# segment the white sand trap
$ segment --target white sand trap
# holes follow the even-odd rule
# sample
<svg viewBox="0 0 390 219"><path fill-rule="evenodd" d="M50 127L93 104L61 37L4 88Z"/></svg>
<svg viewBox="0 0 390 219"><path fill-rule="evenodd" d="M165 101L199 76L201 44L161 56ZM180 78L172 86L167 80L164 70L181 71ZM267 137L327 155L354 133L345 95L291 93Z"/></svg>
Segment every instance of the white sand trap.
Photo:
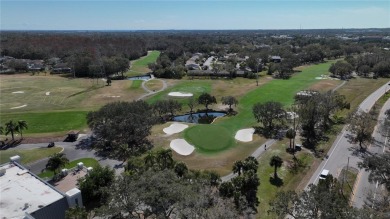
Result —
<svg viewBox="0 0 390 219"><path fill-rule="evenodd" d="M15 94L21 94L25 92L23 91L16 91L11 93Z"/></svg>
<svg viewBox="0 0 390 219"><path fill-rule="evenodd" d="M50 95L50 92L47 92L45 93L47 97L48 96Z"/></svg>
<svg viewBox="0 0 390 219"><path fill-rule="evenodd" d="M26 105L27 104L15 107L9 108L12 109L17 109L22 108L28 106Z"/></svg>
<svg viewBox="0 0 390 219"><path fill-rule="evenodd" d="M239 141L245 142L249 142L253 140L253 134L255 131L255 129L253 128L250 128L246 129L242 129L238 131L237 132L235 136L235 139Z"/></svg>
<svg viewBox="0 0 390 219"><path fill-rule="evenodd" d="M191 97L194 95L191 93L175 92L171 92L167 95L177 97Z"/></svg>
<svg viewBox="0 0 390 219"><path fill-rule="evenodd" d="M188 128L188 125L178 123L174 123L172 124L168 127L164 128L163 130L165 133L170 135L173 134L182 132L184 129Z"/></svg>
<svg viewBox="0 0 390 219"><path fill-rule="evenodd" d="M183 139L173 139L170 144L170 148L172 149L177 153L181 155L186 156L190 155L194 150L195 149L194 146L190 145L188 142Z"/></svg>

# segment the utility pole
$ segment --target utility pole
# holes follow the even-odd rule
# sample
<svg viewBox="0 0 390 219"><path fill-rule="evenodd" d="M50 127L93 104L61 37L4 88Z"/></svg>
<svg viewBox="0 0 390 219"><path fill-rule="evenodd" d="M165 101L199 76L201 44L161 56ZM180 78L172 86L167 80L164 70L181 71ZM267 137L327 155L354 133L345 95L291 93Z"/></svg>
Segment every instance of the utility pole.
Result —
<svg viewBox="0 0 390 219"><path fill-rule="evenodd" d="M256 59L256 68L257 66L256 71L256 83L257 85L255 86L258 86L258 73L259 63L259 59Z"/></svg>

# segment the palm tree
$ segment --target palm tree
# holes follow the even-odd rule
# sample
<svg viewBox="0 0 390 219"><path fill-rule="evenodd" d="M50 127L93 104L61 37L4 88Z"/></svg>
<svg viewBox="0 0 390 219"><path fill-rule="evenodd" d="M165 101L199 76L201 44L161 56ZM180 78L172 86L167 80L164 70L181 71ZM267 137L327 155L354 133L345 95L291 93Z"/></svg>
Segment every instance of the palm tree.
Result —
<svg viewBox="0 0 390 219"><path fill-rule="evenodd" d="M294 148L294 144L292 147L292 141L295 137L296 135L296 131L295 133L294 129L290 128L286 133L286 137L289 138L290 142L289 148L292 149L290 148Z"/></svg>
<svg viewBox="0 0 390 219"><path fill-rule="evenodd" d="M14 120L11 120L5 124L5 135L9 135L7 134L11 133L12 140L14 140L14 132L17 132L18 130L18 126L17 124L12 121Z"/></svg>
<svg viewBox="0 0 390 219"><path fill-rule="evenodd" d="M157 152L157 156L156 159L158 163L161 168L161 169L172 168L174 165L174 161L172 157L172 151L173 150L169 149L164 150L164 149Z"/></svg>
<svg viewBox="0 0 390 219"><path fill-rule="evenodd" d="M188 170L188 168L186 164L182 162L179 162L175 164L174 169L175 173L180 177L185 176L183 175L187 174Z"/></svg>
<svg viewBox="0 0 390 219"><path fill-rule="evenodd" d="M244 165L242 161L240 159L239 161L235 161L233 165L233 173L237 174L236 173L240 176L242 172L242 169Z"/></svg>
<svg viewBox="0 0 390 219"><path fill-rule="evenodd" d="M156 156L154 152L150 151L149 151L147 155L144 158L144 163L147 168L150 168L154 166L156 162Z"/></svg>
<svg viewBox="0 0 390 219"><path fill-rule="evenodd" d="M283 163L283 161L279 156L276 155L272 156L272 157L270 161L270 166L273 166L275 168L274 171L274 177L275 179L278 178L277 173L277 168L281 167Z"/></svg>
<svg viewBox="0 0 390 219"><path fill-rule="evenodd" d="M21 137L23 140L22 130L27 129L28 129L28 125L26 121L22 120L20 120L17 122L17 126L19 133L20 131Z"/></svg>
<svg viewBox="0 0 390 219"><path fill-rule="evenodd" d="M46 165L46 169L50 170L54 172L54 175L56 175L57 171L61 168L65 166L65 165L69 163L69 161L66 157L64 153L58 153L51 155L49 159L47 164Z"/></svg>

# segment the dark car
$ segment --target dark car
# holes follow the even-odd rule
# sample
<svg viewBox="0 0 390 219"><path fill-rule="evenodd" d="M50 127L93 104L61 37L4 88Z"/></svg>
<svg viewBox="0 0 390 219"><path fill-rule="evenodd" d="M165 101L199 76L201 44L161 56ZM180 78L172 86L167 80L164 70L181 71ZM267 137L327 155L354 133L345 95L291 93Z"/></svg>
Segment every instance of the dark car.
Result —
<svg viewBox="0 0 390 219"><path fill-rule="evenodd" d="M55 143L54 142L50 142L47 147L50 148L55 146Z"/></svg>

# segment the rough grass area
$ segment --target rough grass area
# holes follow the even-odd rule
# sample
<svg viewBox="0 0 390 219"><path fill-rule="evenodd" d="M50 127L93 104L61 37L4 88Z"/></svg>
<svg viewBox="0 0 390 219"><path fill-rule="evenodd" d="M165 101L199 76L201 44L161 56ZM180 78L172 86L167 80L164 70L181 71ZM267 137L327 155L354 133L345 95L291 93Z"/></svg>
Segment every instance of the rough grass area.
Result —
<svg viewBox="0 0 390 219"><path fill-rule="evenodd" d="M338 181L342 183L342 192L345 198L348 200L352 197L354 185L355 185L356 179L359 172L356 168L349 167L347 172L347 168L345 166L341 171L339 177L338 176Z"/></svg>
<svg viewBox="0 0 390 219"><path fill-rule="evenodd" d="M147 53L149 54L131 62L131 66L130 70L125 74L128 76L136 76L145 74L150 72L151 71L148 67L148 64L151 63L155 63L160 54L160 52L158 51L152 51Z"/></svg>
<svg viewBox="0 0 390 219"><path fill-rule="evenodd" d="M338 90L339 93L346 96L346 99L350 102L351 106L351 110L344 110L343 112L339 113L344 116L358 107L363 100L369 96L372 93L384 84L390 80L387 78L374 79L362 78L355 78L357 79L352 79L348 81L345 85ZM385 89L384 92L385 94Z"/></svg>
<svg viewBox="0 0 390 219"><path fill-rule="evenodd" d="M258 209L257 218L266 219L273 219L278 217L272 213L268 213L269 208L269 204L275 197L278 191L295 190L298 185L313 161L313 157L310 153L303 151L297 153L296 156L298 161L294 162L292 155L285 152L287 141L277 143L268 149L267 152L262 155L259 160L258 176L260 180L260 185L257 193L260 203ZM281 168L278 168L278 180L273 180L274 167L269 166L270 159L273 155L277 155L281 157L284 162Z"/></svg>
<svg viewBox="0 0 390 219"><path fill-rule="evenodd" d="M153 79L152 80L148 80L145 84L145 85L148 89L153 91L157 91L163 88L163 82L161 80L157 80Z"/></svg>
<svg viewBox="0 0 390 219"><path fill-rule="evenodd" d="M228 137L229 135L229 131L221 127L217 126L210 124L212 125L199 125L186 129L185 133L185 137L190 144L192 144L197 148L198 152L209 153L214 153L223 150L227 149L233 145L233 139Z"/></svg>
<svg viewBox="0 0 390 219"><path fill-rule="evenodd" d="M56 112L34 113L19 113L5 114L1 116L0 124L3 124L11 119L15 121L21 120L25 120L28 125L28 129L23 131L24 134L49 133L60 133L64 134L70 130L77 129L83 129L87 127L86 120L87 111L63 111L61 112Z"/></svg>
<svg viewBox="0 0 390 219"><path fill-rule="evenodd" d="M15 149L1 150L0 153L0 163L2 164L8 162L10 157L17 155L21 156L21 163L23 164L27 164L32 163L39 160L47 157L53 154L58 153L63 149L60 147L53 147L51 148L41 148L26 150Z"/></svg>
<svg viewBox="0 0 390 219"><path fill-rule="evenodd" d="M78 159L70 162L63 168L70 169L76 167L78 162L83 162L84 166L89 167L93 167L97 165L98 165L98 161L96 159L92 158L80 158L82 159ZM54 172L52 171L46 170L39 174L38 175L39 177L44 178L51 178L54 176Z"/></svg>

